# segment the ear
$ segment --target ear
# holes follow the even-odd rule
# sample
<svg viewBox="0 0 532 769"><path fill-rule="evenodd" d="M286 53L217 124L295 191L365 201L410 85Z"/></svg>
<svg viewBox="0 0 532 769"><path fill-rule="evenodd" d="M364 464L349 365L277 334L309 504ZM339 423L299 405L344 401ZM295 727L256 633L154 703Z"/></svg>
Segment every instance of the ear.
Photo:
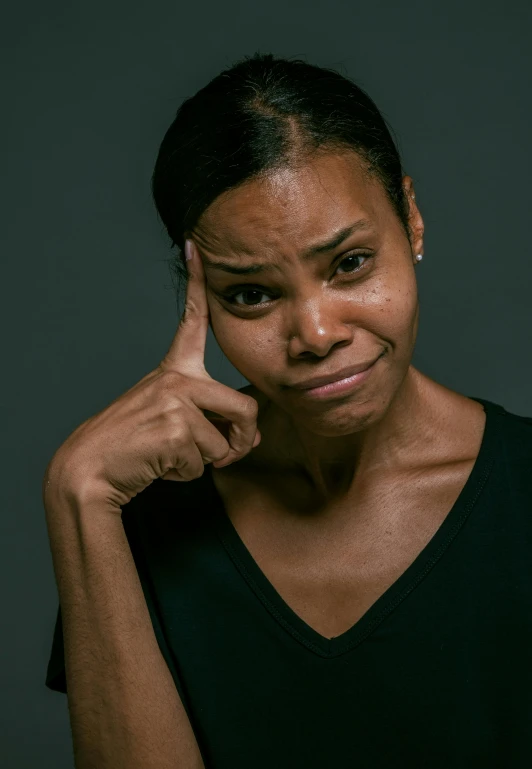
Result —
<svg viewBox="0 0 532 769"><path fill-rule="evenodd" d="M423 254L423 247L424 223L415 199L416 197L413 183L413 179L406 174L403 179L403 188L409 204L409 216L408 223L410 235L410 241L412 252L416 255L420 253Z"/></svg>

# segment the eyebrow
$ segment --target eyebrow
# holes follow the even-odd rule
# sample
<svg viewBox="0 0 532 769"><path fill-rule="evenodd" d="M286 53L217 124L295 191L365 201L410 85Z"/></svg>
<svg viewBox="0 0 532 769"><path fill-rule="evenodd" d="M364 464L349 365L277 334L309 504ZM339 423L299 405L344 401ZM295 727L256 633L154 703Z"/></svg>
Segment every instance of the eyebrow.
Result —
<svg viewBox="0 0 532 769"><path fill-rule="evenodd" d="M335 249L351 235L358 231L372 228L371 222L366 219L361 219L348 226L336 231L329 240L314 245L310 247L303 252L303 259L308 259L314 256L329 252ZM260 263L245 267L236 266L220 261L214 261L204 258L203 261L205 267L237 275L249 275L271 270L274 266L270 263Z"/></svg>

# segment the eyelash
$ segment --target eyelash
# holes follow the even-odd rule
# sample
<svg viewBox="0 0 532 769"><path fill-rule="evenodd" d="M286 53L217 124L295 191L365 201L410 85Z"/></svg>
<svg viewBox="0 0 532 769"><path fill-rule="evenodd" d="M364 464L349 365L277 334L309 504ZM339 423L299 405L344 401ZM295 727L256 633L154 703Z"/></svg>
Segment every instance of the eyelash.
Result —
<svg viewBox="0 0 532 769"><path fill-rule="evenodd" d="M264 302L249 305L242 304L235 301L235 297L241 294L245 294L251 292L265 294L267 293L258 288L251 285L247 286L241 287L232 291L227 294L222 294L225 301L241 309L248 310L252 310L255 308L260 308L268 303ZM374 255L365 253L356 253L352 254L348 254L339 262L337 269L346 261L349 259L355 259L360 257L366 260L363 265L347 274L357 274L366 269L367 265Z"/></svg>

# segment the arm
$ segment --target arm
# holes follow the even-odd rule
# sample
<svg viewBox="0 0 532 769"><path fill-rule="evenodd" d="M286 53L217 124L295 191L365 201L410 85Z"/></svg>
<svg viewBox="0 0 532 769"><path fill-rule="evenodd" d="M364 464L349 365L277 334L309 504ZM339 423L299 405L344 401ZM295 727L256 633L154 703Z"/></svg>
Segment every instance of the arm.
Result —
<svg viewBox="0 0 532 769"><path fill-rule="evenodd" d="M104 502L84 500L62 492L60 482L51 483L48 472L44 482L49 490L45 495L46 518L62 615L68 700L76 769L204 769L201 754L190 723L170 673L158 646L141 585L119 512L111 512Z"/></svg>

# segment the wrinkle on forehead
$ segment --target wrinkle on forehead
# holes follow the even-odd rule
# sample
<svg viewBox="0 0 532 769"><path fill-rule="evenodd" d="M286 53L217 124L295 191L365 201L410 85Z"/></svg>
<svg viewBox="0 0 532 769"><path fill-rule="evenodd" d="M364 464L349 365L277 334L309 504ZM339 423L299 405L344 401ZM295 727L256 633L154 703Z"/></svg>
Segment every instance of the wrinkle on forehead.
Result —
<svg viewBox="0 0 532 769"><path fill-rule="evenodd" d="M310 244L326 239L331 232L362 218L375 219L384 194L379 183L365 172L357 156L351 152L320 157L298 168L281 168L263 175L224 193L211 204L201 217L193 232L200 247L210 254L240 256L279 256L280 250L303 249Z"/></svg>

